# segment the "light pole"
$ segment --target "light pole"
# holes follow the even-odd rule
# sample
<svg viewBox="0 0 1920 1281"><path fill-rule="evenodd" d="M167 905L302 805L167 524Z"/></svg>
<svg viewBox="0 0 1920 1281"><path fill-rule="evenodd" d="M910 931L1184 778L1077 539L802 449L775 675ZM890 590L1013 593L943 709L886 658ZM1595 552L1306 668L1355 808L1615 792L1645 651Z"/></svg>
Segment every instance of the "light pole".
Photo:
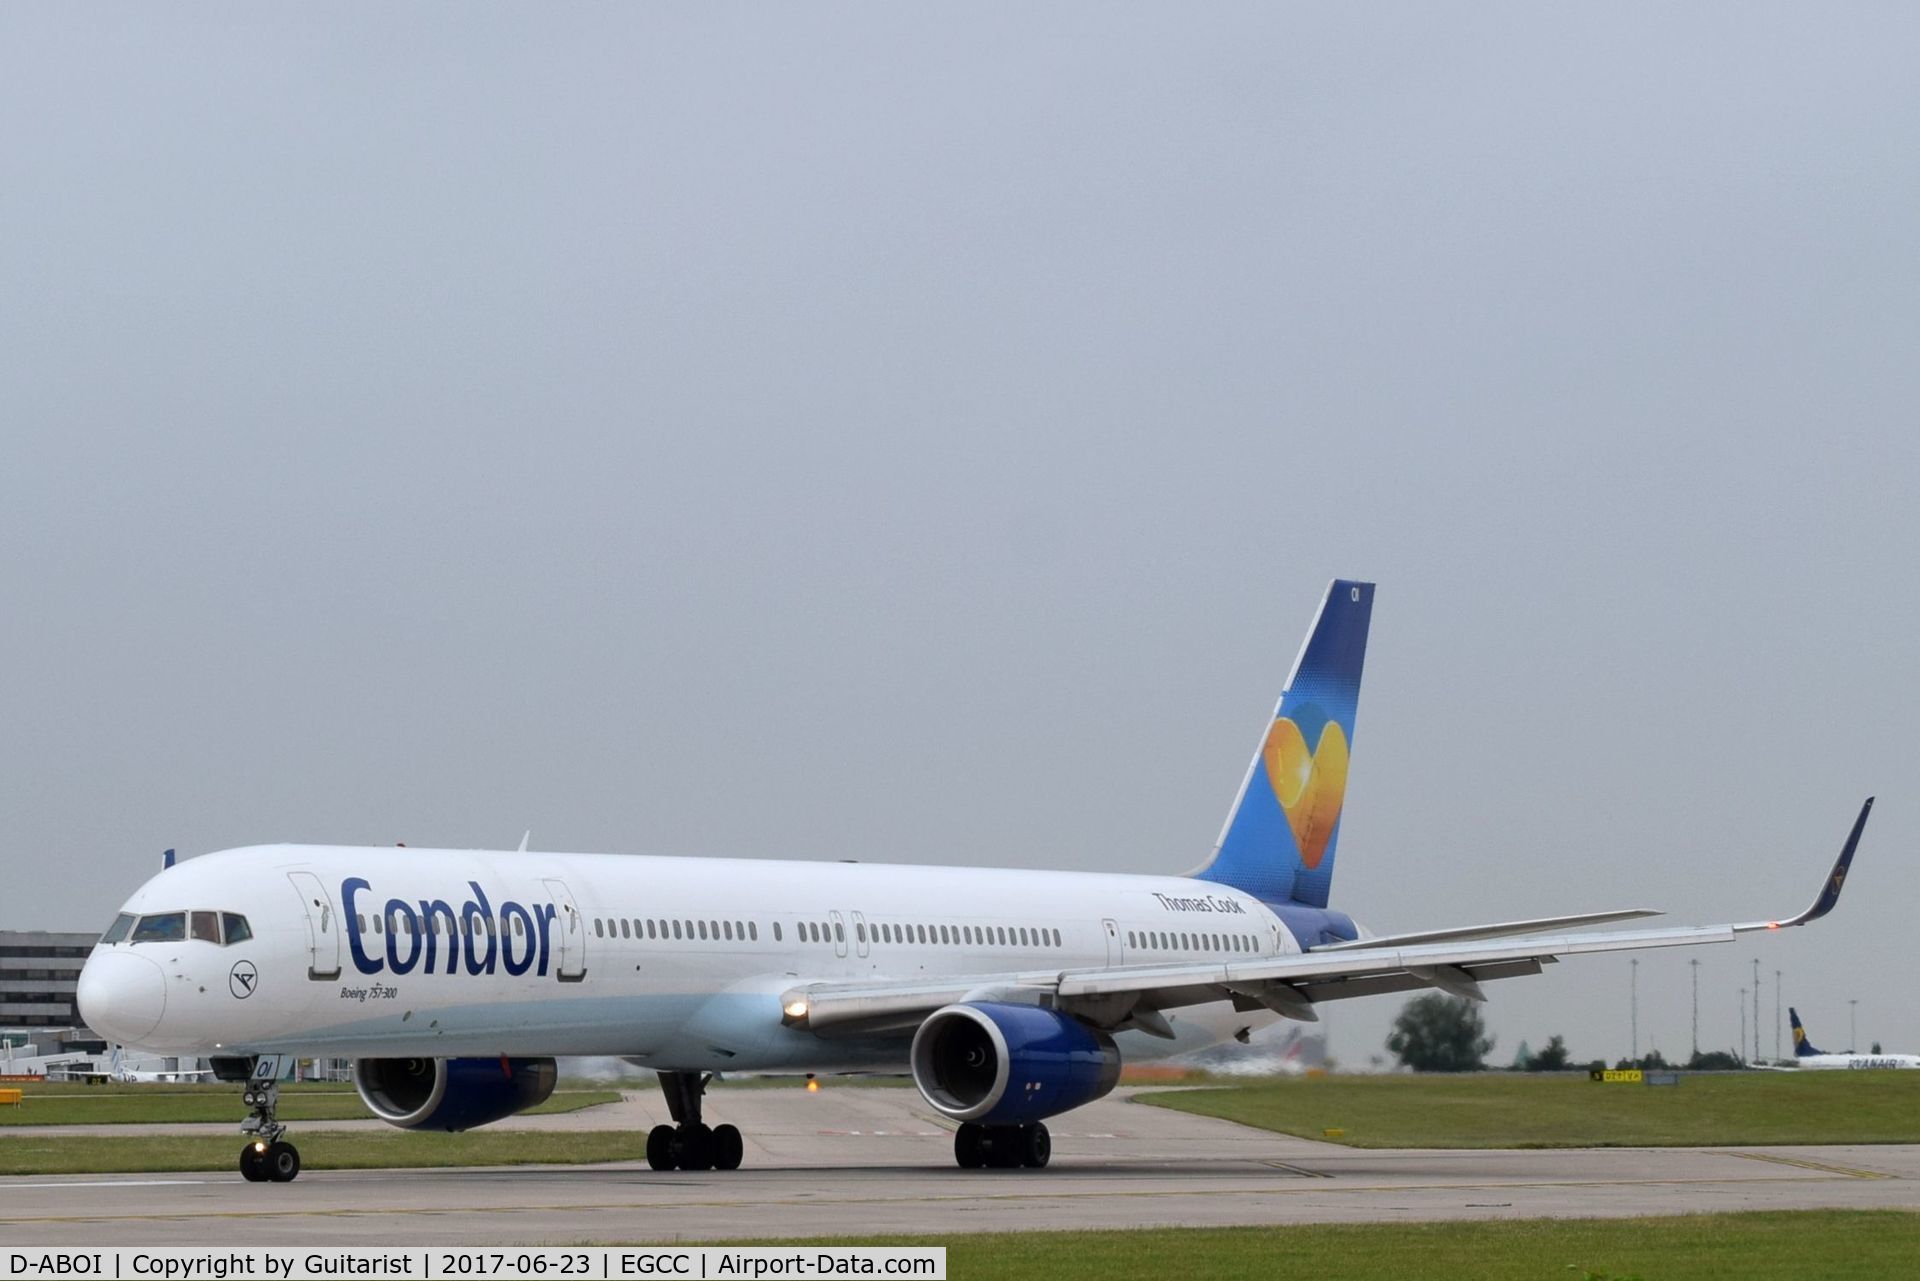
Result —
<svg viewBox="0 0 1920 1281"><path fill-rule="evenodd" d="M1637 1063L1639 1058L1637 1036L1637 976L1638 958L1633 958L1630 962L1630 998L1631 1058Z"/></svg>
<svg viewBox="0 0 1920 1281"><path fill-rule="evenodd" d="M1775 975L1776 1011L1775 1030L1776 1052L1776 1063L1782 1059L1781 1027L1781 971L1776 968Z"/></svg>
<svg viewBox="0 0 1920 1281"><path fill-rule="evenodd" d="M1696 1060L1699 1054L1698 1033L1698 972L1701 961L1697 958L1689 960L1692 971L1692 1051L1693 1055Z"/></svg>
<svg viewBox="0 0 1920 1281"><path fill-rule="evenodd" d="M1739 1006L1741 1030L1738 1044L1740 1056L1744 1058L1746 1051L1747 1031L1746 1026L1747 1008L1746 1003L1747 989L1741 988L1739 992Z"/></svg>
<svg viewBox="0 0 1920 1281"><path fill-rule="evenodd" d="M1850 1022L1849 1053L1856 1053L1857 1041L1856 1007L1858 1003L1857 999L1849 999L1850 1013Z"/></svg>
<svg viewBox="0 0 1920 1281"><path fill-rule="evenodd" d="M1753 961L1754 970L1753 1003L1753 1061L1758 1062L1761 1056L1760 1031L1759 1023L1760 1011L1760 962L1757 956Z"/></svg>

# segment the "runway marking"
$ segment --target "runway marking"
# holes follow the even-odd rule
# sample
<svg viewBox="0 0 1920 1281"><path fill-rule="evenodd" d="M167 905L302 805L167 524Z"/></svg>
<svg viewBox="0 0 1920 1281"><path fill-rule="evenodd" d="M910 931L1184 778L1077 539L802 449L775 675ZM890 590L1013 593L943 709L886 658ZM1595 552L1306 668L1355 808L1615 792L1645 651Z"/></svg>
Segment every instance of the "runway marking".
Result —
<svg viewBox="0 0 1920 1281"><path fill-rule="evenodd" d="M116 1187L202 1186L216 1181L208 1179L154 1179L150 1180L123 1180L67 1181L40 1183L7 1183L7 1188L45 1189Z"/></svg>
<svg viewBox="0 0 1920 1281"><path fill-rule="evenodd" d="M1773 1154L1745 1151L1730 1151L1721 1154L1743 1159L1770 1163L1818 1171L1852 1179L1873 1180L1895 1179L1901 1176L1883 1172L1866 1170L1850 1167Z"/></svg>
<svg viewBox="0 0 1920 1281"><path fill-rule="evenodd" d="M827 1201L814 1196L640 1202L527 1204L479 1206L349 1208L276 1208L108 1215L92 1214L0 1217L4 1224L156 1222L293 1217L327 1217L434 1216L469 1214L670 1211L690 1209L748 1209L772 1206L795 1207L961 1203L1055 1199L1157 1199L1194 1195L1254 1197L1338 1194L1404 1194L1443 1191L1532 1190L1556 1188L1683 1186L1806 1182L1802 1179L1784 1175L1732 1178L1560 1180L1524 1183L1488 1182L1295 1187L1279 1185L1264 1187L1093 1191L1084 1193L1019 1191L960 1195L831 1198ZM1841 1169L1803 1163L1818 1172L1854 1177ZM1878 1178L1897 1177L1864 1173L1861 1177Z"/></svg>

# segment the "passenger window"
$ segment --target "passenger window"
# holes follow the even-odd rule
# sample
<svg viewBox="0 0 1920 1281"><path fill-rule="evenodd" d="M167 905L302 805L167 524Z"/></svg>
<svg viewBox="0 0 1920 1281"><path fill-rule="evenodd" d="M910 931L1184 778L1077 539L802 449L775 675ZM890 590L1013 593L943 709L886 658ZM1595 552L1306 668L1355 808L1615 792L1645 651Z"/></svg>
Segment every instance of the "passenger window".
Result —
<svg viewBox="0 0 1920 1281"><path fill-rule="evenodd" d="M132 935L132 943L171 941L180 941L185 938L186 920L183 911L145 916L140 919Z"/></svg>
<svg viewBox="0 0 1920 1281"><path fill-rule="evenodd" d="M124 939L134 926L136 919L133 915L123 913L117 915L100 940L103 945L117 944Z"/></svg>
<svg viewBox="0 0 1920 1281"><path fill-rule="evenodd" d="M772 927L773 931L773 936L775 941L782 941L783 933L780 923L774 922Z"/></svg>
<svg viewBox="0 0 1920 1281"><path fill-rule="evenodd" d="M646 928L646 935L649 940L656 938L655 922L650 919L645 922Z"/></svg>
<svg viewBox="0 0 1920 1281"><path fill-rule="evenodd" d="M731 922L722 922L722 932L723 936L726 940L731 941L733 937L733 930Z"/></svg>
<svg viewBox="0 0 1920 1281"><path fill-rule="evenodd" d="M594 924L596 937L604 937L603 922L601 918L594 918Z"/></svg>
<svg viewBox="0 0 1920 1281"><path fill-rule="evenodd" d="M838 921L833 924L833 931L835 942L845 943L845 938L844 925Z"/></svg>
<svg viewBox="0 0 1920 1281"><path fill-rule="evenodd" d="M372 918L373 932L377 935L383 933L383 929L384 917L376 916Z"/></svg>
<svg viewBox="0 0 1920 1281"><path fill-rule="evenodd" d="M860 943L867 943L866 928L864 924L856 922L856 941Z"/></svg>
<svg viewBox="0 0 1920 1281"><path fill-rule="evenodd" d="M748 924L749 940L757 942L757 923L749 921Z"/></svg>
<svg viewBox="0 0 1920 1281"><path fill-rule="evenodd" d="M706 940L708 936L707 933L707 924L704 920L697 923L698 936L702 940Z"/></svg>
<svg viewBox="0 0 1920 1281"><path fill-rule="evenodd" d="M626 918L621 918L619 924L622 939L631 938L630 922Z"/></svg>

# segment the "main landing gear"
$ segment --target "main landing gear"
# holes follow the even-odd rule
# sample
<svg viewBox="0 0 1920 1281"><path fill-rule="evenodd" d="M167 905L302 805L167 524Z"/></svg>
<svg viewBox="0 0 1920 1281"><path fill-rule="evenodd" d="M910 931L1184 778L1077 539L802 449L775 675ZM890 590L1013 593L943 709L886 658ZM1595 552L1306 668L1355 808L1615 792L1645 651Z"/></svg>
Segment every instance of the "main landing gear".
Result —
<svg viewBox="0 0 1920 1281"><path fill-rule="evenodd" d="M743 1157L743 1141L740 1131L730 1123L711 1128L701 1122L702 1097L711 1073L661 1071L659 1079L674 1125L658 1125L648 1133L645 1157L653 1170L730 1171L739 1168Z"/></svg>
<svg viewBox="0 0 1920 1281"><path fill-rule="evenodd" d="M242 1098L252 1113L241 1126L243 1132L254 1136L240 1152L239 1171L247 1182L291 1182L300 1173L301 1161L297 1148L285 1140L286 1127L277 1121L278 1079L282 1064L281 1056L266 1055L255 1060Z"/></svg>
<svg viewBox="0 0 1920 1281"><path fill-rule="evenodd" d="M973 1122L961 1124L955 1135L955 1155L958 1165L964 1169L994 1168L998 1169L1043 1168L1049 1163L1051 1152L1050 1134L1044 1123L1004 1126L988 1126Z"/></svg>

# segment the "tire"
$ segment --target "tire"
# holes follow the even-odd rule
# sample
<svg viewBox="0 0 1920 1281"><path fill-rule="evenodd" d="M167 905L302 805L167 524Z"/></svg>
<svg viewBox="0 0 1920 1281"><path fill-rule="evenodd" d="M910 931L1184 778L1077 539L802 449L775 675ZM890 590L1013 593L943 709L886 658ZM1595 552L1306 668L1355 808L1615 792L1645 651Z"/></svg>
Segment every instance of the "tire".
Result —
<svg viewBox="0 0 1920 1281"><path fill-rule="evenodd" d="M298 1177L301 1169L301 1160L297 1150L292 1144L282 1141L276 1141L267 1150L264 1163L268 1178L274 1182L289 1183Z"/></svg>
<svg viewBox="0 0 1920 1281"><path fill-rule="evenodd" d="M239 1160L239 1170L245 1180L251 1183L263 1182L268 1180L266 1153L256 1148L254 1144L250 1143L241 1149Z"/></svg>
<svg viewBox="0 0 1920 1281"><path fill-rule="evenodd" d="M744 1149L743 1138L740 1131L732 1124L724 1124L712 1129L711 1150L714 1168L723 1171L738 1170L743 1159Z"/></svg>
<svg viewBox="0 0 1920 1281"><path fill-rule="evenodd" d="M712 1168L714 1161L714 1147L712 1131L702 1123L680 1126L677 1133L676 1163L680 1169L691 1171L704 1171Z"/></svg>
<svg viewBox="0 0 1920 1281"><path fill-rule="evenodd" d="M652 1128L648 1135L646 1143L646 1158L650 1168L657 1171L672 1171L675 1167L675 1130L673 1126L662 1124Z"/></svg>
<svg viewBox="0 0 1920 1281"><path fill-rule="evenodd" d="M1024 1144L1023 1126L994 1126L989 1132L989 1144L987 1158L988 1166L997 1169L1016 1169L1021 1167Z"/></svg>
<svg viewBox="0 0 1920 1281"><path fill-rule="evenodd" d="M966 1122L961 1124L955 1134L955 1159L961 1169L983 1169L987 1164L984 1127L974 1122Z"/></svg>
<svg viewBox="0 0 1920 1281"><path fill-rule="evenodd" d="M1037 1123L1023 1128L1020 1145L1021 1161L1025 1167L1034 1169L1045 1168L1050 1161L1051 1149L1050 1133L1044 1124Z"/></svg>

